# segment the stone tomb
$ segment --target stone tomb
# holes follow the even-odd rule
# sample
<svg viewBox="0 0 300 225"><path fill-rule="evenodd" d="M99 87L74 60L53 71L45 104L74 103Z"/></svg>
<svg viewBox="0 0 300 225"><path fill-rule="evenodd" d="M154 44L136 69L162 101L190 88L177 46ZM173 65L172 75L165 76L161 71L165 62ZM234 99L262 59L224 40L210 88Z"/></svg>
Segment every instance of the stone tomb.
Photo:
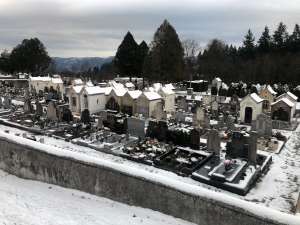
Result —
<svg viewBox="0 0 300 225"><path fill-rule="evenodd" d="M47 109L47 117L54 121L58 120L57 119L57 115L55 106L53 102L51 100L48 104Z"/></svg>
<svg viewBox="0 0 300 225"><path fill-rule="evenodd" d="M209 131L207 142L207 151L211 151L215 153L215 155L220 156L220 149L221 149L220 145L219 134L217 130L215 129L213 129Z"/></svg>
<svg viewBox="0 0 300 225"><path fill-rule="evenodd" d="M5 95L3 96L4 100L4 103L3 104L5 109L11 109L11 98L10 100L9 96Z"/></svg>
<svg viewBox="0 0 300 225"><path fill-rule="evenodd" d="M43 106L41 104L41 102L40 104L37 100L35 104L36 104L36 110L35 114L41 116L43 115Z"/></svg>
<svg viewBox="0 0 300 225"><path fill-rule="evenodd" d="M157 101L156 106L155 110L152 113L153 117L158 120L165 119L167 118L167 113L164 109L163 111L163 104L162 102L158 102Z"/></svg>
<svg viewBox="0 0 300 225"><path fill-rule="evenodd" d="M195 128L194 129L190 131L190 148L195 150L199 150L200 148L200 139L201 133L199 129Z"/></svg>
<svg viewBox="0 0 300 225"><path fill-rule="evenodd" d="M249 136L243 136L245 135L241 132L233 132L232 136L232 140L231 142L227 142L226 154L226 158L236 159L237 158L241 158L248 159L249 143Z"/></svg>
<svg viewBox="0 0 300 225"><path fill-rule="evenodd" d="M145 137L145 121L142 119L140 119L132 117L129 117L125 119L125 125L127 122L127 132L133 136L142 138L143 140Z"/></svg>
<svg viewBox="0 0 300 225"><path fill-rule="evenodd" d="M85 124L89 124L90 122L90 111L88 109L84 109L82 112L81 118L81 122Z"/></svg>
<svg viewBox="0 0 300 225"><path fill-rule="evenodd" d="M267 139L272 135L272 122L271 122L269 117L265 114L258 114L256 120L252 120L251 123L251 131L257 131L259 137L263 137Z"/></svg>

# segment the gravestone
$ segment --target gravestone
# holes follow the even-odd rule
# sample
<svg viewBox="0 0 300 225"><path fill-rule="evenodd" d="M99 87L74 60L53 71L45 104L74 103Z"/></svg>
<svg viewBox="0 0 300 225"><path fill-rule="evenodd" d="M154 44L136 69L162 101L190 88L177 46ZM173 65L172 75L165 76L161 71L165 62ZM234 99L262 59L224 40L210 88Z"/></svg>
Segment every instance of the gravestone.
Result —
<svg viewBox="0 0 300 225"><path fill-rule="evenodd" d="M34 108L32 104L29 105L29 110L31 114L34 114L35 112Z"/></svg>
<svg viewBox="0 0 300 225"><path fill-rule="evenodd" d="M148 126L146 132L146 136L151 137L152 136L152 132L153 132L155 126L157 126L157 121L155 120L149 120L148 122Z"/></svg>
<svg viewBox="0 0 300 225"><path fill-rule="evenodd" d="M47 100L52 100L52 93L48 93L46 99Z"/></svg>
<svg viewBox="0 0 300 225"><path fill-rule="evenodd" d="M1 94L0 97L0 107L2 107L2 103L3 103Z"/></svg>
<svg viewBox="0 0 300 225"><path fill-rule="evenodd" d="M165 119L167 119L167 112L163 110L163 103L161 102L157 102L156 105L156 107L154 111L153 112L153 117L158 120Z"/></svg>
<svg viewBox="0 0 300 225"><path fill-rule="evenodd" d="M258 114L256 120L252 120L251 123L251 131L257 131L258 135L262 137L266 137L267 138L272 135L272 123L269 118L266 114Z"/></svg>
<svg viewBox="0 0 300 225"><path fill-rule="evenodd" d="M257 162L256 163L257 153L257 144L258 136L258 132L252 131L251 130L250 136L249 147L249 151L248 155L249 155L248 157L249 163L255 166L256 166Z"/></svg>
<svg viewBox="0 0 300 225"><path fill-rule="evenodd" d="M87 109L85 109L82 111L81 122L85 124L89 124L90 122L90 111Z"/></svg>
<svg viewBox="0 0 300 225"><path fill-rule="evenodd" d="M220 148L221 150L220 145L219 134L217 130L213 129L209 131L207 142L207 151L211 151L215 153L214 154L219 156L220 154Z"/></svg>
<svg viewBox="0 0 300 225"><path fill-rule="evenodd" d="M202 122L204 122L205 118L205 114L206 114L205 108L201 107L200 106L197 110L196 114L197 118L196 116L197 121Z"/></svg>
<svg viewBox="0 0 300 225"><path fill-rule="evenodd" d="M51 120L56 121L57 119L56 109L54 103L51 101L50 101L47 107L47 118L48 116Z"/></svg>
<svg viewBox="0 0 300 225"><path fill-rule="evenodd" d="M188 110L187 109L187 102L185 97L179 96L178 99L178 109Z"/></svg>
<svg viewBox="0 0 300 225"><path fill-rule="evenodd" d="M195 128L194 129L190 131L190 148L195 150L199 150L200 148L200 130Z"/></svg>
<svg viewBox="0 0 300 225"><path fill-rule="evenodd" d="M36 95L36 90L34 85L31 92L32 95Z"/></svg>
<svg viewBox="0 0 300 225"><path fill-rule="evenodd" d="M28 87L25 87L24 90L25 98L28 97L29 97L29 92Z"/></svg>
<svg viewBox="0 0 300 225"><path fill-rule="evenodd" d="M24 100L24 112L29 112L30 108L29 109L30 103L30 99L26 98Z"/></svg>
<svg viewBox="0 0 300 225"><path fill-rule="evenodd" d="M161 121L163 120L159 121L158 120L157 129L157 140L160 141L164 141L168 138L167 137L168 126L166 121Z"/></svg>
<svg viewBox="0 0 300 225"><path fill-rule="evenodd" d="M130 117L129 117L125 119L125 123L127 123L127 130L130 134L134 136L139 137L139 136L144 139L145 137L145 121L141 119Z"/></svg>
<svg viewBox="0 0 300 225"><path fill-rule="evenodd" d="M35 104L36 104L36 110L35 114L41 116L42 116L43 112L43 108L41 104L41 102L40 104L37 100Z"/></svg>
<svg viewBox="0 0 300 225"><path fill-rule="evenodd" d="M62 119L63 121L67 121L68 122L73 121L73 116L69 108L65 107L64 108L62 112Z"/></svg>
<svg viewBox="0 0 300 225"><path fill-rule="evenodd" d="M211 102L211 106L212 114L214 115L218 115L219 113L219 102L218 102L215 100Z"/></svg>
<svg viewBox="0 0 300 225"><path fill-rule="evenodd" d="M243 133L239 132L233 132L232 136L232 140L231 142L227 142L226 155L226 157L235 158L241 158L248 159L248 151L249 147L248 144L245 144L244 135Z"/></svg>
<svg viewBox="0 0 300 225"><path fill-rule="evenodd" d="M103 121L107 119L107 111L100 111L100 116L98 118L98 127L102 127L103 123Z"/></svg>
<svg viewBox="0 0 300 225"><path fill-rule="evenodd" d="M10 100L9 96L5 95L3 96L4 102L3 104L5 109L11 109L11 98Z"/></svg>

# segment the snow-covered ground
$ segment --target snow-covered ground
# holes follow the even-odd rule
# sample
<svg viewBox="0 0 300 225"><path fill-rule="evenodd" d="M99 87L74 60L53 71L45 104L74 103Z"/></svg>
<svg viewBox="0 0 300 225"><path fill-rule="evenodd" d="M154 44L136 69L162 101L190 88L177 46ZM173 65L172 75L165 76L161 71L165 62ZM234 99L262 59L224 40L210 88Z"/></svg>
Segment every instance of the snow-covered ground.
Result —
<svg viewBox="0 0 300 225"><path fill-rule="evenodd" d="M137 170L145 171L167 177L174 180L189 184L206 188L215 192L220 192L226 195L233 196L240 199L248 201L286 213L293 214L298 197L300 181L299 179L300 175L300 154L298 150L300 145L299 134L299 127L295 132L287 131L281 132L290 138L283 148L280 154L270 153L265 153L272 155L273 161L268 172L256 184L245 197L234 194L199 182L193 180L187 177L181 177L171 172L168 172L160 169L126 160L126 159L107 154L85 147L76 145L71 143L45 136L40 136L36 135L37 139L44 137L46 145L55 146L63 149L92 157L109 161L118 164L129 166ZM12 139L16 137L13 133L17 132L21 133L25 132L18 129L0 125L0 132L9 128ZM2 203L0 207L4 208ZM75 191L69 190L73 193Z"/></svg>
<svg viewBox="0 0 300 225"><path fill-rule="evenodd" d="M35 181L25 180L0 170L0 225L11 225L28 224L35 225L52 224L73 225L100 224L98 225L136 224L151 225L155 224L168 225L191 225L192 223L148 209L131 206L76 190L64 188L57 186Z"/></svg>

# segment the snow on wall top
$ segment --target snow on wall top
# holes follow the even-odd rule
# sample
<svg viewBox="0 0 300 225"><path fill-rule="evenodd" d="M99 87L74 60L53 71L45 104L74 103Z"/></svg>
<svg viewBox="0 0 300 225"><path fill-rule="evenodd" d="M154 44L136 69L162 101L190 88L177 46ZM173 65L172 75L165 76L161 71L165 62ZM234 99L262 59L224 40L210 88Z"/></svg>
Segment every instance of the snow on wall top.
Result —
<svg viewBox="0 0 300 225"><path fill-rule="evenodd" d="M50 146L45 147L45 144L40 143L4 132L0 132L0 137L5 138L16 143L34 148L46 153L77 160L88 163L104 166L130 175L139 177L159 183L179 190L183 192L190 193L194 195L215 200L216 201L235 206L242 209L259 216L263 218L267 218L280 223L288 224L293 225L300 225L300 218L296 216L284 213L250 202L245 201L225 194L216 192L197 186L185 183L160 175L156 173L152 173L147 171L136 169L133 170L132 167L122 164L120 164L86 155L56 147Z"/></svg>

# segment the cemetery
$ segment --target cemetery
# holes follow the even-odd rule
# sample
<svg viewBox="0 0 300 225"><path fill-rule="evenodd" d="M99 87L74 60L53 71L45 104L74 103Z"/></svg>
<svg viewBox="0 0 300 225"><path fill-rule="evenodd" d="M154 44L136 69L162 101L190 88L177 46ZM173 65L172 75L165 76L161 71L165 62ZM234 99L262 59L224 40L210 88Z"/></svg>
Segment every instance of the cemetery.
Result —
<svg viewBox="0 0 300 225"><path fill-rule="evenodd" d="M282 108L274 109L273 114L267 113L260 113L261 103L260 96L247 94L244 99L240 99L235 95L230 99L220 96L209 95L207 91L200 94L194 91L200 88L207 89L206 84L194 82L193 88L186 88L187 84L177 87L179 93L174 101L172 92L159 85L157 91L165 97L166 92L172 101L177 102L173 111L165 111L165 99L148 92L138 93L134 99L136 108L131 107L128 111L129 105L127 100L123 102L122 97L128 98L129 94L122 89L122 95L115 95L121 91L100 91L102 98L107 94L106 107L91 115L89 102L95 93L89 92L89 97L82 97L76 90L84 90L88 92L88 88L75 86L70 89L72 94L68 97L76 96L77 102L73 100L72 111L69 104L70 100L62 94L60 85L56 88L44 86L44 90L36 90L34 86L27 88L1 89L0 106L0 123L19 128L35 134L42 134L110 154L135 162L162 169L213 186L241 195L246 195L252 186L269 165L272 158L263 152L279 153L287 138L276 129L295 129L299 123L277 119L287 118L287 112ZM74 105L78 104L83 99L81 113L73 110ZM36 140L36 137L28 136L27 139ZM257 107L255 110L248 106ZM114 98L118 99L118 103L115 102ZM124 108L121 102L125 103Z"/></svg>

